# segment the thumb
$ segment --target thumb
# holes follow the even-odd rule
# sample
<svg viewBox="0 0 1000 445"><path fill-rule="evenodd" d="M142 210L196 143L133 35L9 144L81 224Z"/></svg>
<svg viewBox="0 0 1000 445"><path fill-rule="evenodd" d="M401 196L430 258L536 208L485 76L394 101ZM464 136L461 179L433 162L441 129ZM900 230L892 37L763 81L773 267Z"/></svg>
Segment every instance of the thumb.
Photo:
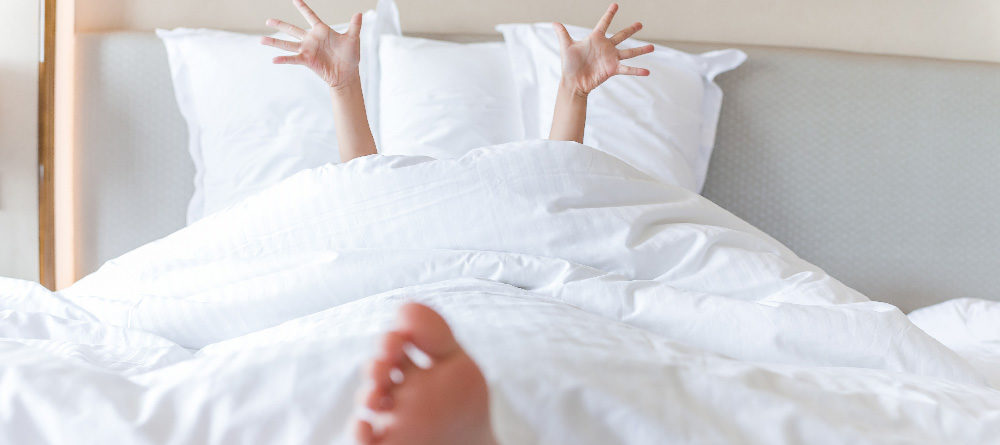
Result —
<svg viewBox="0 0 1000 445"><path fill-rule="evenodd" d="M355 36L359 36L361 28L362 22L362 13L357 13L352 16L347 33L349 35Z"/></svg>

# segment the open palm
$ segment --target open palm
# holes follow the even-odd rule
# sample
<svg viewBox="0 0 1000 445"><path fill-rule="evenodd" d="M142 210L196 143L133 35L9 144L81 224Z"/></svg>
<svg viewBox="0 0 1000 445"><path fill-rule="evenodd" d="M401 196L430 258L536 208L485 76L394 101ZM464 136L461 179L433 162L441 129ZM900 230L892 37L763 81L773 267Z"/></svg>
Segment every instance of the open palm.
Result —
<svg viewBox="0 0 1000 445"><path fill-rule="evenodd" d="M643 25L638 22L608 38L606 33L618 9L618 4L612 4L600 20L592 33L585 39L578 41L573 40L564 26L559 23L553 23L560 42L562 58L562 82L578 94L588 94L614 75L628 75L645 76L649 75L649 70L623 65L621 61L652 52L654 45L619 50L617 46L640 30Z"/></svg>
<svg viewBox="0 0 1000 445"><path fill-rule="evenodd" d="M294 4L305 18L311 27L308 32L298 27L276 19L267 19L267 25L301 40L295 42L266 37L262 37L262 44L297 53L296 55L274 57L273 62L277 64L294 64L306 66L316 73L330 86L336 88L360 79L359 73L360 53L360 32L362 17L360 13L353 15L349 28L346 33L338 33L320 20L314 11L302 0L293 0Z"/></svg>

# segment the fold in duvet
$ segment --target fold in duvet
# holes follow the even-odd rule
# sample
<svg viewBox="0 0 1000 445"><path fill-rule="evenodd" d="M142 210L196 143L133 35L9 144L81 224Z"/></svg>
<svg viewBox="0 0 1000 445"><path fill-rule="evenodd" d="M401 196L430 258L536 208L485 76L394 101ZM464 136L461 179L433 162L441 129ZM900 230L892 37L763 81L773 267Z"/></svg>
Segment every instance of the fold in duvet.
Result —
<svg viewBox="0 0 1000 445"><path fill-rule="evenodd" d="M482 148L454 161L418 157L367 157L305 171L232 207L109 262L70 288L52 294L31 282L0 279L0 443L348 443L353 397L378 334L389 328L396 309L404 301L417 300L437 308L484 371L490 386L494 427L503 443L991 443L1000 437L999 333L971 325L970 319L947 309L968 299L920 311L921 329L895 307L872 301L799 258L785 246L698 195L655 181L605 153L574 143L534 141ZM1000 326L1000 310L984 301L975 326Z"/></svg>

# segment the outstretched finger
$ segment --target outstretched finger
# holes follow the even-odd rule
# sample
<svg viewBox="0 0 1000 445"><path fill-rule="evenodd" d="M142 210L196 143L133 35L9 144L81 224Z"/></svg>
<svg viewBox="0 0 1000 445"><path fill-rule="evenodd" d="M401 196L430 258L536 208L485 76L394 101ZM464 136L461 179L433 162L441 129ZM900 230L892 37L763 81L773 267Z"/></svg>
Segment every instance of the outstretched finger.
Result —
<svg viewBox="0 0 1000 445"><path fill-rule="evenodd" d="M618 3L612 3L607 10L598 23L594 29L594 33L600 33L601 35L605 35L618 9Z"/></svg>
<svg viewBox="0 0 1000 445"><path fill-rule="evenodd" d="M566 28L563 24L559 23L553 23L553 26L560 43L563 48L570 46L573 42L573 41Z"/></svg>
<svg viewBox="0 0 1000 445"><path fill-rule="evenodd" d="M347 34L353 36L359 36L360 34L362 23L362 13L357 13L352 16Z"/></svg>
<svg viewBox="0 0 1000 445"><path fill-rule="evenodd" d="M277 39L270 37L266 36L261 38L261 44L292 52L299 52L300 43Z"/></svg>
<svg viewBox="0 0 1000 445"><path fill-rule="evenodd" d="M654 46L651 44L640 47L619 50L618 52L620 60L624 60L633 58L642 55L650 53L654 51Z"/></svg>
<svg viewBox="0 0 1000 445"><path fill-rule="evenodd" d="M303 39L307 33L303 29L280 20L274 19L268 19L266 22L266 26L272 28L299 39Z"/></svg>
<svg viewBox="0 0 1000 445"><path fill-rule="evenodd" d="M302 0L293 0L293 3L311 26L315 26L318 24L322 23L322 22L316 13Z"/></svg>
<svg viewBox="0 0 1000 445"><path fill-rule="evenodd" d="M611 41L614 45L618 45L642 29L643 25L639 22L637 22L632 25L620 31L611 37Z"/></svg>
<svg viewBox="0 0 1000 445"><path fill-rule="evenodd" d="M296 55L292 56L280 56L273 58L272 62L275 64L292 64L301 65L305 63L304 58L300 55Z"/></svg>
<svg viewBox="0 0 1000 445"><path fill-rule="evenodd" d="M617 70L617 74L621 75L642 76L648 76L650 73L648 69L634 67L620 64Z"/></svg>

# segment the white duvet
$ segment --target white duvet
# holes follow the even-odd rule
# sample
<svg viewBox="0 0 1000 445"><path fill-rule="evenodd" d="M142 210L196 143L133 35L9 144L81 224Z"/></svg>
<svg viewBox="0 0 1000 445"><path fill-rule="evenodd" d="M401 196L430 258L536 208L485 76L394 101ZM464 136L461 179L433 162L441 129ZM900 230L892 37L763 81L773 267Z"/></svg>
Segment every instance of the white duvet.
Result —
<svg viewBox="0 0 1000 445"><path fill-rule="evenodd" d="M984 301L958 300L918 311L912 321L893 306L871 301L802 260L778 242L697 195L652 180L610 156L578 144L537 141L480 149L458 160L375 156L305 171L248 200L110 262L69 289L54 294L26 281L0 280L0 443L349 443L348 422L361 368L402 301L419 300L439 309L488 378L496 430L505 444L808 443L998 443L1000 426L1000 307Z"/></svg>

